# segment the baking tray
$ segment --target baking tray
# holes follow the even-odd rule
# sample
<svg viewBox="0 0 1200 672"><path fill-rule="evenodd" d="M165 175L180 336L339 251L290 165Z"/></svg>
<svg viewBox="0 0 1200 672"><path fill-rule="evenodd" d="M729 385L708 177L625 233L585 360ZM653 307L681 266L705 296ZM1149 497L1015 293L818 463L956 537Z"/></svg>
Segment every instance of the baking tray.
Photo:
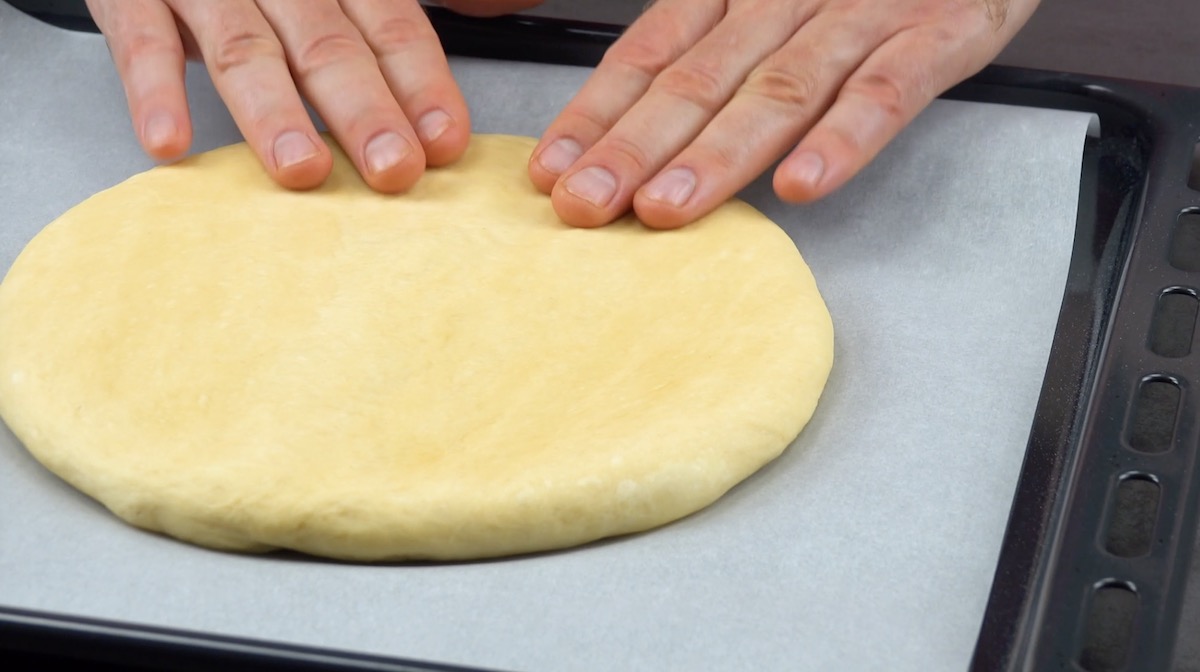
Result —
<svg viewBox="0 0 1200 672"><path fill-rule="evenodd" d="M1200 663L1190 638L1200 637L1200 568L1194 563L1200 484L1196 454L1200 440L1199 401L1189 386L1200 383L1200 354L1193 352L1200 279L1200 177L1191 174L1200 128L1200 91L1134 82L992 66L945 94L944 98L1092 112L1100 118L1100 134L1085 141L1075 244L1067 285L1039 402L971 667L978 670L1076 669L1083 670L1147 670L1196 669ZM467 668L177 631L0 607L0 655L24 665L86 661L87 669L209 669L220 665L261 670L463 670ZM526 17L478 20L432 8L428 10L449 54L577 65L595 65L622 27ZM63 28L95 30L76 4L12 2Z"/></svg>

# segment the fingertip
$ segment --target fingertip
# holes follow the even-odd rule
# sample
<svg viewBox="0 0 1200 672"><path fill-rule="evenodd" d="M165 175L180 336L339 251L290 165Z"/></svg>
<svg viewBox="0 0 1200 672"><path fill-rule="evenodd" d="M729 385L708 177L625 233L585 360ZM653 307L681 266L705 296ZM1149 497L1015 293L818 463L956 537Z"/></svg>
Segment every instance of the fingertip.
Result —
<svg viewBox="0 0 1200 672"><path fill-rule="evenodd" d="M419 143L415 144L401 134L394 131L384 131L371 138L365 145L361 162L363 178L372 189L381 193L394 194L404 192L413 187L423 174L427 159L425 154Z"/></svg>
<svg viewBox="0 0 1200 672"><path fill-rule="evenodd" d="M683 208L647 194L647 188L643 188L635 195L633 203L633 211L637 218L648 228L658 230L666 230L677 229L687 225L698 219L701 215L695 214L690 208Z"/></svg>
<svg viewBox="0 0 1200 672"><path fill-rule="evenodd" d="M537 160L538 154L536 151L530 158L527 167L527 171L530 179L536 189L543 193L548 195L552 193L560 175L551 173L539 164Z"/></svg>
<svg viewBox="0 0 1200 672"><path fill-rule="evenodd" d="M575 139L568 137L561 137L549 142L544 142L531 153L529 164L529 174L536 188L545 193L551 193L560 177L574 165L584 152L582 145Z"/></svg>
<svg viewBox="0 0 1200 672"><path fill-rule="evenodd" d="M609 170L600 166L590 166L564 176L554 187L551 196L555 210L564 221L573 226L591 228L605 225L613 221L622 213L613 211L628 209L628 203L623 207L619 207L619 202L614 202L619 193L619 184L615 175Z"/></svg>
<svg viewBox="0 0 1200 672"><path fill-rule="evenodd" d="M278 183L288 189L301 191L313 189L320 187L332 172L332 156L325 153L304 162L276 172L275 178Z"/></svg>
<svg viewBox="0 0 1200 672"><path fill-rule="evenodd" d="M603 213L561 188L556 186L551 193L551 202L556 213L564 223L577 228L598 228L611 222L611 218L606 218Z"/></svg>
<svg viewBox="0 0 1200 672"><path fill-rule="evenodd" d="M644 189L635 195L633 203L633 211L637 218L648 228L659 230L667 230L680 228L694 221L698 216L691 213L690 209L685 209L658 199L647 196Z"/></svg>
<svg viewBox="0 0 1200 672"><path fill-rule="evenodd" d="M286 131L278 136L272 146L270 155L264 160L276 182L288 189L306 190L318 187L327 179L332 170L333 158L331 152L323 142L302 131Z"/></svg>
<svg viewBox="0 0 1200 672"><path fill-rule="evenodd" d="M693 219L689 217L678 209L662 203L640 197L635 197L634 212L638 219L648 228L656 230L670 230L677 229L692 223Z"/></svg>
<svg viewBox="0 0 1200 672"><path fill-rule="evenodd" d="M821 154L810 150L802 150L794 153L785 159L776 170L773 176L773 189L783 201L794 203L806 203L814 201L828 193L829 173L828 164Z"/></svg>
<svg viewBox="0 0 1200 672"><path fill-rule="evenodd" d="M178 158L187 152L191 142L191 129L188 123L180 123L176 116L168 112L158 112L150 115L142 125L140 135L141 143L147 154L158 161L170 161Z"/></svg>
<svg viewBox="0 0 1200 672"><path fill-rule="evenodd" d="M698 200L704 200L697 194L699 179L696 171L685 165L680 165L662 171L636 192L633 201L633 208L639 219L650 228L659 229L672 229L685 225L694 219Z"/></svg>
<svg viewBox="0 0 1200 672"><path fill-rule="evenodd" d="M781 201L793 204L803 204L815 201L817 197L813 191L802 187L785 175L782 170L777 169L774 174L772 182L774 192Z"/></svg>
<svg viewBox="0 0 1200 672"><path fill-rule="evenodd" d="M450 164L458 160L466 150L470 141L470 125L469 118L465 110L459 115L452 114L441 108L435 108L421 115L414 125L414 129L423 147L426 164L430 166L442 166Z"/></svg>
<svg viewBox="0 0 1200 672"><path fill-rule="evenodd" d="M556 177L548 174L538 166L531 156L528 166L528 175L535 188L542 193L548 195L552 193L555 184L557 180Z"/></svg>

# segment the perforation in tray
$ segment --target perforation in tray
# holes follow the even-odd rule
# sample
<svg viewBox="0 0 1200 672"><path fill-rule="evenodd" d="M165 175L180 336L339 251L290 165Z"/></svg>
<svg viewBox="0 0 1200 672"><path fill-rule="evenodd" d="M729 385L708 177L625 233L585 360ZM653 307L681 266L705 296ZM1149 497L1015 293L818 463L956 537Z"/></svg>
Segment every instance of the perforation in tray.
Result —
<svg viewBox="0 0 1200 672"><path fill-rule="evenodd" d="M1116 481L1114 493L1110 497L1111 507L1105 539L1105 550L1115 556L1126 558L1142 557L1150 552L1154 538L1160 499L1160 486L1154 475L1137 472L1126 473Z"/></svg>
<svg viewBox="0 0 1200 672"><path fill-rule="evenodd" d="M1103 528L1097 539L1101 550L1089 571L1117 570L1086 588L1084 611L1079 616L1075 663L1085 671L1100 672L1143 668L1150 638L1163 642L1162 601L1181 600L1180 596L1162 595L1170 578L1170 545L1166 544L1191 496L1187 480L1178 473L1189 466L1195 446L1186 443L1181 430L1182 414L1187 413L1189 380L1183 375L1190 369L1200 302L1197 298L1200 279L1185 275L1200 272L1200 208L1188 207L1176 213L1166 254L1171 268L1166 272L1188 282L1162 287L1147 303L1154 302L1145 329L1147 354L1135 356L1133 364L1148 369L1125 398L1126 410L1121 443L1105 451L1112 484L1105 503ZM1122 397L1102 388L1101 397L1119 402ZM1149 588L1154 597L1147 600L1142 588ZM1110 383L1119 376L1111 373ZM1124 301L1139 301L1127 296Z"/></svg>
<svg viewBox="0 0 1200 672"><path fill-rule="evenodd" d="M1080 666L1089 672L1117 672L1125 669L1129 658L1134 622L1139 601L1135 586L1116 580L1107 580L1097 585L1093 591L1087 611L1083 650L1079 659Z"/></svg>
<svg viewBox="0 0 1200 672"><path fill-rule="evenodd" d="M1164 375L1153 375L1142 380L1132 405L1131 421L1128 426L1127 444L1131 449L1141 453L1163 453L1171 449L1175 436L1175 429L1181 395L1179 384L1174 378Z"/></svg>
<svg viewBox="0 0 1200 672"><path fill-rule="evenodd" d="M1172 287L1163 292L1158 299L1153 320L1151 325L1150 348L1154 353L1164 357L1173 358L1185 357L1190 354L1194 334L1197 315L1200 304L1194 291L1188 288Z"/></svg>
<svg viewBox="0 0 1200 672"><path fill-rule="evenodd" d="M1192 272L1200 271L1200 209L1188 209L1183 211L1177 216L1170 247L1169 261L1172 266L1180 270Z"/></svg>

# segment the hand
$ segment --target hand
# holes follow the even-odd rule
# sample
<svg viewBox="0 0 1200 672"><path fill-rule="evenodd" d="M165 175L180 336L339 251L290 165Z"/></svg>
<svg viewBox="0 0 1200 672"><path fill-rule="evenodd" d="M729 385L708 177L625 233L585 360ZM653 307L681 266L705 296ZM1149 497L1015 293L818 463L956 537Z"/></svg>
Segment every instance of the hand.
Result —
<svg viewBox="0 0 1200 672"><path fill-rule="evenodd" d="M808 202L825 196L847 182L938 94L984 67L1016 33L1036 7L1038 0L658 0L612 47L582 89L547 130L532 156L528 172L539 189L551 194L555 210L567 223L579 226L602 226L632 209L649 227L674 228L695 220L724 202L790 150L774 174L774 190L785 201Z"/></svg>
<svg viewBox="0 0 1200 672"><path fill-rule="evenodd" d="M370 186L382 192L401 192L413 185L428 165L444 165L457 159L466 148L470 130L468 108L452 77L438 38L415 0L87 0L88 7L106 38L125 88L134 126L145 151L160 161L175 158L187 152L192 136L184 85L185 56L202 56L217 89L241 131L273 178L286 187L302 189L319 186L331 171L332 156L308 117L301 96L311 103ZM476 13L499 13L532 5L531 0L456 0L455 7Z"/></svg>

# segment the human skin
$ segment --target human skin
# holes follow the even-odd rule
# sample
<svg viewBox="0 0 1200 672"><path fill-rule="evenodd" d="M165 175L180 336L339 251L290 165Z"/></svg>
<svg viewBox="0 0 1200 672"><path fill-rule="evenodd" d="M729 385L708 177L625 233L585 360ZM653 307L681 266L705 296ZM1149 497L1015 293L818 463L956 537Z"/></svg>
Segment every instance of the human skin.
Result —
<svg viewBox="0 0 1200 672"><path fill-rule="evenodd" d="M988 64L1028 20L1039 0L657 0L616 42L580 91L545 132L529 163L530 180L550 196L558 216L573 226L601 226L632 210L651 228L674 228L705 215L783 157L772 179L779 198L800 204L824 197L848 181L940 93ZM154 158L167 161L186 153L192 137L182 73L186 56L201 57L243 134L273 178L287 188L317 187L330 173L332 157L303 109L304 98L312 104L370 186L386 194L406 191L428 167L454 162L469 143L470 116L434 33L416 0L90 0L87 4L108 41L127 94L134 126L143 147ZM446 0L444 6L465 13L489 17L535 6L540 0Z"/></svg>
<svg viewBox="0 0 1200 672"><path fill-rule="evenodd" d="M185 58L201 57L240 131L271 176L280 184L293 189L315 188L329 176L333 156L312 123L301 101L308 99L371 188L390 194L411 188L427 167L450 164L465 151L470 133L469 113L433 30L417 0L87 0L89 10L106 39L124 85L135 131L146 151L157 160L172 160L187 152L192 132L184 84ZM515 11L538 3L532 0L459 0L460 9L485 13Z"/></svg>

